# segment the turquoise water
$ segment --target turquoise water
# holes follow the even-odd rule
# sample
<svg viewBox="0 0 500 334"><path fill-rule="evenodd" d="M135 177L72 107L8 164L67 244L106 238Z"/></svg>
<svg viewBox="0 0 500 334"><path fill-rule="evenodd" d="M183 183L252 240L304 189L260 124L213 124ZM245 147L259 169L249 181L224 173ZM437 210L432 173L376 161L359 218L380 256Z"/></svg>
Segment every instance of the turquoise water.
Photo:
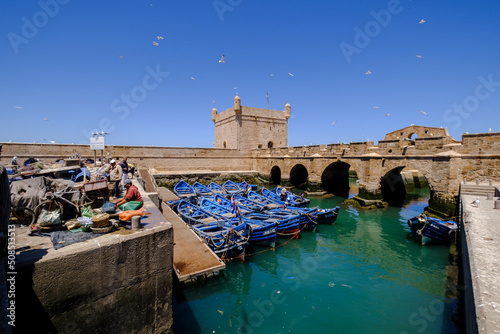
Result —
<svg viewBox="0 0 500 334"><path fill-rule="evenodd" d="M458 333L452 318L457 308L457 301L446 297L448 292L446 275L449 262L450 246L442 245L422 246L409 236L409 229L406 223L407 219L422 212L428 201L428 190L407 197L408 201L404 207L373 211L364 211L342 206L336 225L319 225L316 232L302 232L298 240L279 239L280 243L274 251L263 248L248 249L247 254L252 253L244 262L230 262L220 276L191 286L175 288L174 323L176 333L383 333ZM332 207L339 205L345 198L311 199L311 206Z"/></svg>

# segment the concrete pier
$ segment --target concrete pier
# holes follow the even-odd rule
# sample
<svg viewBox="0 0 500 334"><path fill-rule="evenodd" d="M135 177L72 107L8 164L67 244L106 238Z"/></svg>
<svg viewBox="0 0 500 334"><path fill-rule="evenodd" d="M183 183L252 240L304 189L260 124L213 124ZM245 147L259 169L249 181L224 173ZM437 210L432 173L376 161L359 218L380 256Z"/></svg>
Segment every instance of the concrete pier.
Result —
<svg viewBox="0 0 500 334"><path fill-rule="evenodd" d="M496 196L489 200L484 196L469 193L461 196L461 208L462 262L464 281L464 291L466 333L500 333L500 270L498 266L498 257L500 253L500 210L494 208L495 201L498 197L500 187L496 185ZM471 204L478 196L480 201L478 206Z"/></svg>
<svg viewBox="0 0 500 334"><path fill-rule="evenodd" d="M143 196L145 209L151 214L141 219L142 228L137 231L123 229L55 250L49 237L29 236L27 227L15 227L15 243L16 253L14 274L6 273L15 279L16 332L24 333L168 333L173 331L172 288L173 284L173 228L140 187Z"/></svg>

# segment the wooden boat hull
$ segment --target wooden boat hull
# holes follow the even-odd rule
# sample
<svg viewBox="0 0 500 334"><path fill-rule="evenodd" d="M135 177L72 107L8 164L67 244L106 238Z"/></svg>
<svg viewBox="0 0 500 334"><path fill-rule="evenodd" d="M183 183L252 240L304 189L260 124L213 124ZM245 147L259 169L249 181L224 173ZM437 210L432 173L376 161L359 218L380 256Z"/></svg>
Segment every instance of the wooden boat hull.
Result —
<svg viewBox="0 0 500 334"><path fill-rule="evenodd" d="M450 221L444 222L440 219L421 216L416 216L408 220L408 225L413 235L421 240L422 244L429 243L449 243L455 241L457 235L458 229L457 223Z"/></svg>

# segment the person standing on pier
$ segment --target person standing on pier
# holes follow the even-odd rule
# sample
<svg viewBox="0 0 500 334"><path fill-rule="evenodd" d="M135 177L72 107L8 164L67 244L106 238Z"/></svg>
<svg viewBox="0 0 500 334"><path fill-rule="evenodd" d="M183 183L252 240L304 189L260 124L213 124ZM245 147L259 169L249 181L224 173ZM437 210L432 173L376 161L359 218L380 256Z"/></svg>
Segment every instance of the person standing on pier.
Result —
<svg viewBox="0 0 500 334"><path fill-rule="evenodd" d="M123 173L122 176L122 186L125 186L125 182L128 178L129 169L127 161L127 157L124 157L122 161L120 163L121 168Z"/></svg>
<svg viewBox="0 0 500 334"><path fill-rule="evenodd" d="M109 178L110 182L115 182L112 193L112 197L119 198L121 193L120 184L122 180L122 176L123 172L121 166L117 164L116 165L116 160L111 160L109 169L108 174L109 172Z"/></svg>

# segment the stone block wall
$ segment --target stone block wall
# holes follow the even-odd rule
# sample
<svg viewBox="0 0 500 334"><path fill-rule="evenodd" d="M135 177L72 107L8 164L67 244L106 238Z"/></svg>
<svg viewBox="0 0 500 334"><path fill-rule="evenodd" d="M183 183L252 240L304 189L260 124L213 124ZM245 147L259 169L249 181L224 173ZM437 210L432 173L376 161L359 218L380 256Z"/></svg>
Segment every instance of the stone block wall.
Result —
<svg viewBox="0 0 500 334"><path fill-rule="evenodd" d="M75 333L168 333L173 331L172 291L173 277L173 230L170 224L126 235L106 235L85 243L71 245L57 251L51 250L39 259L25 260L20 255L17 266L18 276L17 288L20 294L16 299L18 303L18 331L26 333L42 332Z"/></svg>
<svg viewBox="0 0 500 334"><path fill-rule="evenodd" d="M470 134L462 134L462 145L460 149L460 153L465 154L500 154L500 132L494 133Z"/></svg>
<svg viewBox="0 0 500 334"><path fill-rule="evenodd" d="M152 168L164 171L214 170L231 171L244 169L252 171L253 165L251 157L251 152L247 151L223 149L203 148L148 147L142 146L107 146L103 153L104 158L110 157L117 158L128 157L128 162L133 164L138 168ZM94 158L93 152L88 145L56 144L5 143L4 142L0 159L4 164L9 165L13 156L17 156L20 164L30 156L42 159L45 163L66 158L77 152L83 158ZM99 151L97 157L101 157Z"/></svg>

